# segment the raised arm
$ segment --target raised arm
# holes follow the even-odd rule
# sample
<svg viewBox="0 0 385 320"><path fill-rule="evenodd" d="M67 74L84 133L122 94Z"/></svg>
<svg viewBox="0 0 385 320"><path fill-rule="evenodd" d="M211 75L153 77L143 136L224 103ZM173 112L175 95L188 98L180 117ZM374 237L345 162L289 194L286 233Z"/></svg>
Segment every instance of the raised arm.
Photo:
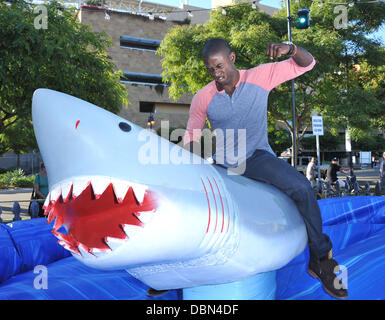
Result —
<svg viewBox="0 0 385 320"><path fill-rule="evenodd" d="M301 67L307 67L312 63L313 59L312 55L306 50L294 44L278 43L268 43L267 48L267 55L272 59L281 57L283 55L287 55L292 56L294 61Z"/></svg>

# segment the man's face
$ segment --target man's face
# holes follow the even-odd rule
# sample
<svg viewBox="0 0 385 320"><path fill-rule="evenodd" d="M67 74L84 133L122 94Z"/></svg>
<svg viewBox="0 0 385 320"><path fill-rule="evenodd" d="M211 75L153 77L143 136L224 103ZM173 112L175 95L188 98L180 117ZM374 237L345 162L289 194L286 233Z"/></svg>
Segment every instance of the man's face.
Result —
<svg viewBox="0 0 385 320"><path fill-rule="evenodd" d="M227 85L231 85L234 78L234 73L236 70L234 64L235 59L235 55L232 51L229 55L221 50L220 52L213 54L204 60L204 63L208 72L218 85L222 87Z"/></svg>

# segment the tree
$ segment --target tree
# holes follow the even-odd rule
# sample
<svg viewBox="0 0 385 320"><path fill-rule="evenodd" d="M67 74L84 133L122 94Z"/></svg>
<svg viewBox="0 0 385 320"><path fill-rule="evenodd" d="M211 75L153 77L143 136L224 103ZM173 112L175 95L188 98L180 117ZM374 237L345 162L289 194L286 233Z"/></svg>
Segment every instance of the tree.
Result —
<svg viewBox="0 0 385 320"><path fill-rule="evenodd" d="M20 167L19 159L19 155L37 149L37 145L35 137L33 128L32 121L19 118L12 126L8 126L4 131L0 138L0 141L3 148L2 152L8 152L6 151L14 152L17 156L17 167Z"/></svg>
<svg viewBox="0 0 385 320"><path fill-rule="evenodd" d="M327 131L325 131L323 136L320 136L319 143L320 141L320 149L326 151L335 151L337 150L339 145L343 143L344 141L343 137L334 135ZM304 149L310 150L314 150L314 148L316 144L316 137L317 136L314 135L310 136L306 136L302 139L301 144Z"/></svg>
<svg viewBox="0 0 385 320"><path fill-rule="evenodd" d="M44 11L34 10L35 7L21 0L13 1L10 6L4 0L0 0L0 131L2 143L10 143L13 137L23 135L21 123L27 124L31 119L31 104L33 92L38 88L47 88L63 92L80 98L117 113L127 101L125 88L120 82L121 72L117 71L115 66L104 50L112 43L105 33L98 33L92 32L89 26L78 23L73 11L64 9L56 2L47 3L43 6L47 9L47 24L45 29L43 22L44 16ZM9 139L4 137L10 133ZM29 149L24 145L23 150Z"/></svg>
<svg viewBox="0 0 385 320"><path fill-rule="evenodd" d="M294 15L300 7L310 7L312 26L305 30L293 29L293 39L296 44L309 50L318 62L313 70L295 79L296 121L297 132L293 132L290 82L273 89L269 97L268 113L277 121L284 125L298 143L311 125L311 112L316 111L324 115L324 125L331 128L332 133L336 134L338 129L343 129L347 126L361 128L372 126L375 122L366 120L382 116L381 103L377 96L373 96L373 90L359 85L354 73L353 64L358 59L375 68L385 64L385 56L379 42L367 38L367 34L376 29L385 21L385 3L373 3L364 5L357 5L349 11L349 18L351 22L346 29L336 29L334 21L337 17L333 12L335 5L325 3L321 8L320 1L301 0L293 3L291 8ZM272 17L258 10L253 9L249 3L241 3L235 6L226 8L227 15L222 15L220 10L212 10L209 21L203 25L177 26L170 30L162 42L157 52L162 58L163 78L171 83L169 94L176 100L184 93L195 93L211 80L201 60L201 50L206 40L213 37L223 37L237 54L236 66L240 69L250 68L260 64L270 62L265 54L267 43L287 40L287 22L285 9L280 10ZM347 92L346 83L350 86Z"/></svg>

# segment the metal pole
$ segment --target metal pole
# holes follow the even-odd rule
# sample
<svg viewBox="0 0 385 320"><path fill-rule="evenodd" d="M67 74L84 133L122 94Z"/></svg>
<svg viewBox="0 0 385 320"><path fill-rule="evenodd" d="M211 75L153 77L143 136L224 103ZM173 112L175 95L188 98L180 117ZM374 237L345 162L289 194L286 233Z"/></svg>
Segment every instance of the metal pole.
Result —
<svg viewBox="0 0 385 320"><path fill-rule="evenodd" d="M296 137L296 117L295 100L294 79L292 79L291 82L291 86L292 116L293 137L292 163L296 169L297 162L297 158ZM292 42L291 23L292 20L290 6L290 0L287 0L287 10L288 30L288 38L289 42Z"/></svg>
<svg viewBox="0 0 385 320"><path fill-rule="evenodd" d="M321 181L321 177L320 164L321 164L320 159L320 149L319 140L319 136L317 133L316 138L316 143L317 155L317 159L318 175L318 181Z"/></svg>
<svg viewBox="0 0 385 320"><path fill-rule="evenodd" d="M346 81L346 103L348 103L348 99L349 83L349 70L347 53L347 49L345 47L345 56L346 60L345 63ZM349 146L349 150L346 151L349 151L349 164L350 172L351 172L353 167L352 156L351 140L350 135L349 118L348 120L348 124L345 135L348 133L349 135L349 142L350 142Z"/></svg>

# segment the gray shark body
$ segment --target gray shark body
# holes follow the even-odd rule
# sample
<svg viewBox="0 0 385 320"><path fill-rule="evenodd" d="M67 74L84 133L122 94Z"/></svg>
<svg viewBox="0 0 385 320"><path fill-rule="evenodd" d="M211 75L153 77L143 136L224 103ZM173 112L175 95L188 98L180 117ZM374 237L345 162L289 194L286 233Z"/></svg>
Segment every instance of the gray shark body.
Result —
<svg viewBox="0 0 385 320"><path fill-rule="evenodd" d="M54 221L53 233L58 237L59 243L72 252L77 259L90 267L115 270L123 269L150 286L157 289L182 288L231 282L243 279L251 275L278 269L285 265L305 248L307 240L305 226L293 201L280 191L268 185L237 175L229 175L225 169L210 164L198 157L160 137L124 119L94 105L66 94L46 89L39 89L34 93L32 113L35 133L41 154L47 169L50 192L44 204L49 222ZM172 155L179 161L163 161L166 155Z"/></svg>

